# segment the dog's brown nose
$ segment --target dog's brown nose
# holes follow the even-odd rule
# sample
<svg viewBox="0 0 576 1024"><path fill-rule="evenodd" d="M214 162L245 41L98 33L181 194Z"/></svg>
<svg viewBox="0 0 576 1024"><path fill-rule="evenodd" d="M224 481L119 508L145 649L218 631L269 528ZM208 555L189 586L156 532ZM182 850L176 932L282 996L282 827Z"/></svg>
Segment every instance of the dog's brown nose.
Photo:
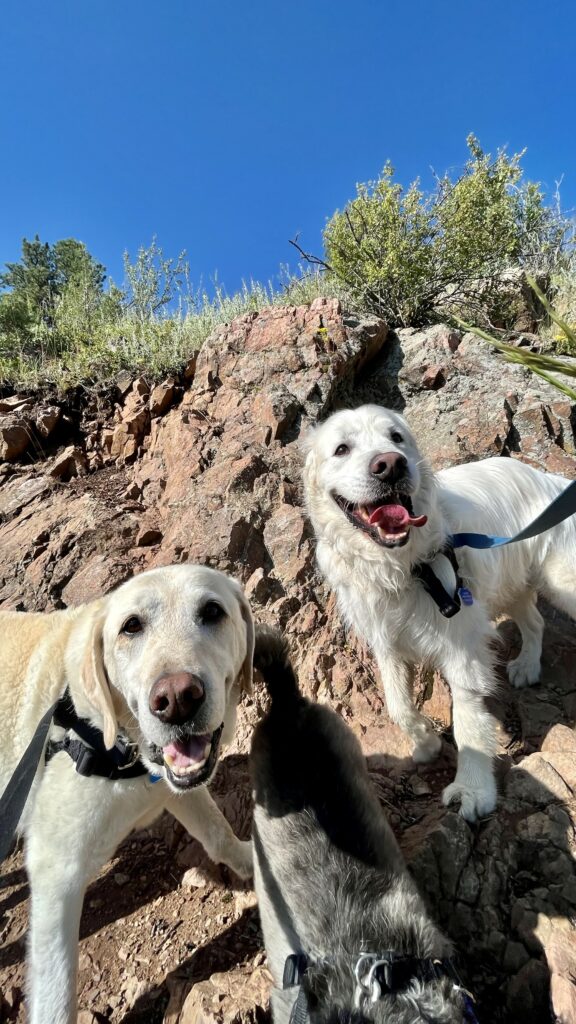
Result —
<svg viewBox="0 0 576 1024"><path fill-rule="evenodd" d="M406 472L407 466L407 460L403 454L390 452L377 455L371 460L369 468L371 475L379 479L386 480L391 483L397 481Z"/></svg>
<svg viewBox="0 0 576 1024"><path fill-rule="evenodd" d="M149 700L149 706L152 713L163 722L173 725L180 725L192 719L205 698L205 689L202 680L188 671L164 676L154 683L151 690Z"/></svg>

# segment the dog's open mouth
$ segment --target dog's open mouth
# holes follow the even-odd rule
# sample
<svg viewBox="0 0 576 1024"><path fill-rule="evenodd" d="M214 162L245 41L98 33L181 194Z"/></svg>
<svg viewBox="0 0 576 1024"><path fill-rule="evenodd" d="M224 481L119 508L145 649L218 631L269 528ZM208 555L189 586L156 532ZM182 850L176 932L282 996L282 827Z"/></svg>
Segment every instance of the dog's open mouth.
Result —
<svg viewBox="0 0 576 1024"><path fill-rule="evenodd" d="M155 747L153 753L153 760L164 766L168 780L173 786L182 789L188 789L202 784L211 776L218 756L220 739L223 727L222 725L211 734L194 734L181 739L177 739L162 747Z"/></svg>
<svg viewBox="0 0 576 1024"><path fill-rule="evenodd" d="M408 541L410 528L423 526L427 521L427 515L415 516L410 495L394 493L374 503L355 504L336 494L332 496L352 524L368 534L378 543L386 547L401 547Z"/></svg>

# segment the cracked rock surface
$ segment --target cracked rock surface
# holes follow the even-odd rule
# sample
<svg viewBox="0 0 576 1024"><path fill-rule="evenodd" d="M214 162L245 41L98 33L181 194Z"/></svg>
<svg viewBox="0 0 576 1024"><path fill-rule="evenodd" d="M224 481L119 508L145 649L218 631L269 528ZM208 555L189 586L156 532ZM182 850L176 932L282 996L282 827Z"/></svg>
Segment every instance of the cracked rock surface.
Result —
<svg viewBox="0 0 576 1024"><path fill-rule="evenodd" d="M572 479L576 475L574 410L566 398L519 366L506 364L485 343L442 326L392 335L381 320L344 315L335 300L316 300L310 307L278 308L248 315L218 330L182 373L153 388L144 378L119 380L115 392L86 394L61 406L56 396L0 398L0 607L47 610L92 599L141 569L177 561L200 561L232 573L243 582L257 617L286 631L305 691L335 707L361 739L381 801L433 912L459 949L462 977L478 999L478 1019L496 1024L576 1022L576 800L576 626L547 607L542 682L527 690L513 691L504 678L492 708L499 720L501 800L496 815L474 827L440 804L440 793L454 772L449 693L439 677L421 672L415 697L445 736L441 757L432 765L414 765L408 741L388 719L372 657L339 623L334 601L315 572L312 535L301 508L299 438L307 426L341 405L376 400L405 412L434 468L494 455L521 459ZM149 831L129 837L87 892L82 927L79 994L81 1020L133 1024L261 1021L266 1018L269 982L252 891L212 864L172 819L164 818ZM0 1019L24 1024L23 967L27 896L20 851L2 865L7 884L0 892ZM263 708L259 688L241 709L235 743L224 755L213 789L237 833L248 835L251 811L246 758L253 726ZM502 665L518 652L516 627L500 622Z"/></svg>

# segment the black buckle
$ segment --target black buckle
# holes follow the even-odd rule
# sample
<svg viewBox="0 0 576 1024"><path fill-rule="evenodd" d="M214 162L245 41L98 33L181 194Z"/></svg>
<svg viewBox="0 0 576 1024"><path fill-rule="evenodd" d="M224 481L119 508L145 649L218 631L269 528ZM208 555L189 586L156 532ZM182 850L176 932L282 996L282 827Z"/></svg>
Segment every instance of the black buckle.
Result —
<svg viewBox="0 0 576 1024"><path fill-rule="evenodd" d="M456 591L453 597L448 593L434 572L430 564L426 563L417 563L412 570L412 575L421 581L424 588L434 601L442 615L446 618L450 618L459 612L461 605L458 591L461 581L456 569L452 565L456 576ZM449 557L448 553L445 549L441 553Z"/></svg>
<svg viewBox="0 0 576 1024"><path fill-rule="evenodd" d="M287 956L284 966L282 988L286 989L300 984L308 966L308 959L304 953L294 953Z"/></svg>
<svg viewBox="0 0 576 1024"><path fill-rule="evenodd" d="M82 744L75 757L75 768L77 773L83 776L89 776L93 773L92 768L95 752L90 748Z"/></svg>

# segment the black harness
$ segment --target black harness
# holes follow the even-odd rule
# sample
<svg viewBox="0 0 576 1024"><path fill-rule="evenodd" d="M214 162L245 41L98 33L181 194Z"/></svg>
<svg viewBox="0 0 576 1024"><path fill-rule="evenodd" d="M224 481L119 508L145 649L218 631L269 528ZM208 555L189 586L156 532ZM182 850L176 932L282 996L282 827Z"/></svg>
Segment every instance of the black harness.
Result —
<svg viewBox="0 0 576 1024"><path fill-rule="evenodd" d="M375 1002L385 996L406 989L415 978L427 983L447 976L453 987L462 992L464 1005L464 1018L467 1024L478 1024L474 1009L474 999L462 985L452 959L420 958L388 950L382 953L361 952L349 962L356 982L353 1005L358 1009L364 1001ZM297 989L292 1007L289 1024L310 1024L311 1017L307 988L303 983L308 969L332 962L332 958L324 957L313 958L304 953L292 914L270 865L255 822L253 826L254 853L260 870L263 885L289 948L301 950L288 955L284 964L282 990Z"/></svg>
<svg viewBox="0 0 576 1024"><path fill-rule="evenodd" d="M96 775L112 780L132 778L148 774L148 770L140 759L138 745L130 741L124 736L118 735L114 746L109 751L105 746L101 731L93 726L85 719L79 717L74 706L68 689L56 706L52 722L68 731L62 740L51 740L47 743L45 758L47 764L59 751L64 751L74 761L76 772L82 776ZM71 736L70 729L75 734Z"/></svg>
<svg viewBox="0 0 576 1024"><path fill-rule="evenodd" d="M76 771L83 776L96 775L110 780L129 779L148 774L148 770L139 757L138 745L129 741L125 736L118 735L114 747L110 750L106 749L101 731L77 715L68 690L44 715L0 798L0 863L9 854L15 834L40 762L46 739L53 724L68 730L61 740L48 740L45 751L46 762L63 750L74 762ZM150 780L156 782L160 778L150 774Z"/></svg>
<svg viewBox="0 0 576 1024"><path fill-rule="evenodd" d="M355 1008L359 1009L363 1000L373 1003L386 996L404 990L416 979L424 983L448 977L454 988L462 992L464 1005L464 1019L470 1024L478 1024L472 995L464 988L452 960L448 958L438 959L429 958L423 959L396 953L389 950L382 953L361 953L353 970L356 979ZM308 969L314 963L303 953L289 954L285 962L282 986L284 990L298 986L298 992L291 1011L290 1024L309 1024L310 1016L307 994L302 982Z"/></svg>
<svg viewBox="0 0 576 1024"><path fill-rule="evenodd" d="M449 594L434 572L429 563L418 563L412 567L412 576L420 581L427 592L432 598L442 615L447 618L451 618L460 611L462 603L470 606L473 602L472 594L464 585L460 575L458 562L452 544L447 543L438 554L443 554L449 561L456 577L456 587L453 595Z"/></svg>

